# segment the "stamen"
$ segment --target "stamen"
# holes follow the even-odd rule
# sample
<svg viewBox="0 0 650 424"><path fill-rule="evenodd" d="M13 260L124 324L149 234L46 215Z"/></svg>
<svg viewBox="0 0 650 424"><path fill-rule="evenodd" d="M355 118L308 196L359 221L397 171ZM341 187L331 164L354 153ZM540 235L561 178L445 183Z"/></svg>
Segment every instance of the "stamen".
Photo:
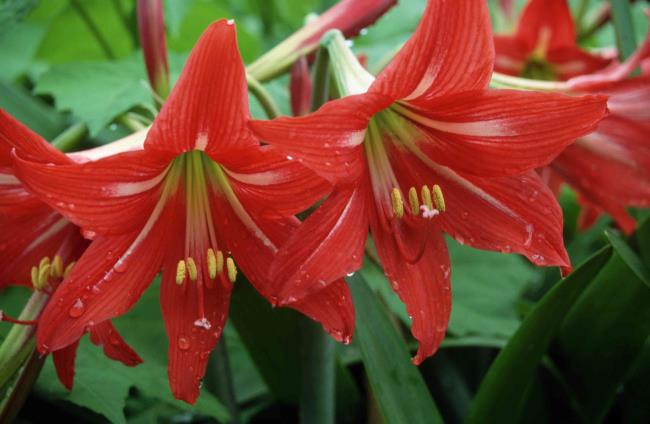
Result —
<svg viewBox="0 0 650 424"><path fill-rule="evenodd" d="M437 185L433 185L433 192L435 205L437 210L441 212L445 212L446 207L445 206L445 202L441 187L440 186L436 184Z"/></svg>
<svg viewBox="0 0 650 424"><path fill-rule="evenodd" d="M46 263L48 266L51 262L49 257L45 256L40 261L38 266L40 271L44 265L45 267Z"/></svg>
<svg viewBox="0 0 650 424"><path fill-rule="evenodd" d="M66 267L63 273L63 277L64 279L68 277L72 271L73 268L76 263L75 261L71 262L66 266Z"/></svg>
<svg viewBox="0 0 650 424"><path fill-rule="evenodd" d="M209 277L211 279L215 279L217 274L217 261L214 250L210 247L207 251L207 261L208 265Z"/></svg>
<svg viewBox="0 0 650 424"><path fill-rule="evenodd" d="M182 285L186 277L186 264L184 260L179 260L178 265L177 263L176 278L175 280L177 285Z"/></svg>
<svg viewBox="0 0 650 424"><path fill-rule="evenodd" d="M419 213L419 201L417 193L417 191L414 186L409 189L409 202L411 209L411 213L416 217Z"/></svg>
<svg viewBox="0 0 650 424"><path fill-rule="evenodd" d="M196 264L192 257L188 257L186 262L188 271L189 277L191 281L196 281L198 278L198 273L197 269Z"/></svg>
<svg viewBox="0 0 650 424"><path fill-rule="evenodd" d="M224 259L223 252L219 250L218 252L217 250L216 263L216 267L217 273L221 273L223 270L224 263Z"/></svg>
<svg viewBox="0 0 650 424"><path fill-rule="evenodd" d="M40 267L38 275L38 284L34 286L37 290L41 290L47 285L49 278L51 266L49 263L45 263L42 267Z"/></svg>
<svg viewBox="0 0 650 424"><path fill-rule="evenodd" d="M226 261L227 271L228 277L230 281L230 282L234 283L236 281L237 273L237 269L233 260L232 257L228 257Z"/></svg>
<svg viewBox="0 0 650 424"><path fill-rule="evenodd" d="M54 278L60 278L63 274L63 264L62 259L59 255L55 255L51 265L50 275Z"/></svg>
<svg viewBox="0 0 650 424"><path fill-rule="evenodd" d="M391 191L391 196L393 211L396 217L401 219L404 215L404 207L402 198L400 190L397 188L393 188L392 193Z"/></svg>
<svg viewBox="0 0 650 424"><path fill-rule="evenodd" d="M424 185L421 189L421 195L423 204L426 205L429 210L430 210L434 209L431 194L431 192L428 186Z"/></svg>
<svg viewBox="0 0 650 424"><path fill-rule="evenodd" d="M33 266L31 270L31 279L32 285L34 286L35 290L39 284L39 269L37 266Z"/></svg>
<svg viewBox="0 0 650 424"><path fill-rule="evenodd" d="M14 324L25 325L37 325L39 321L35 320L22 320L13 318L7 315L1 310L0 311L0 321Z"/></svg>

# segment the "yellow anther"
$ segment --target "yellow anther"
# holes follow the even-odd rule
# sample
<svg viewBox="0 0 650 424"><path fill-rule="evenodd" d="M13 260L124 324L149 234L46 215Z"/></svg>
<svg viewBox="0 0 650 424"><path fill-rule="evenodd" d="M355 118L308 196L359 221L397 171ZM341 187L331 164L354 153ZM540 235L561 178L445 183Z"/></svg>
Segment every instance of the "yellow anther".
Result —
<svg viewBox="0 0 650 424"><path fill-rule="evenodd" d="M424 205L426 205L429 210L433 210L433 203L431 195L431 192L428 186L424 185L426 186L422 186L421 193L422 201Z"/></svg>
<svg viewBox="0 0 650 424"><path fill-rule="evenodd" d="M33 266L31 269L31 277L32 285L36 288L38 287L39 281L38 277L39 275L39 269L37 266Z"/></svg>
<svg viewBox="0 0 650 424"><path fill-rule="evenodd" d="M38 265L39 269L40 270L43 266L48 265L51 263L49 257L46 256L42 258Z"/></svg>
<svg viewBox="0 0 650 424"><path fill-rule="evenodd" d="M228 257L226 261L227 272L229 280L233 283L236 281L237 275L237 269L233 260L232 257Z"/></svg>
<svg viewBox="0 0 650 424"><path fill-rule="evenodd" d="M209 248L207 251L207 261L208 265L209 277L211 279L215 279L217 274L217 261L215 253L213 249Z"/></svg>
<svg viewBox="0 0 650 424"><path fill-rule="evenodd" d="M50 273L51 277L56 278L60 278L63 274L63 265L62 258L58 255L56 255L52 261L51 266Z"/></svg>
<svg viewBox="0 0 650 424"><path fill-rule="evenodd" d="M77 262L70 262L65 268L65 269L63 273L63 277L64 279L68 277L72 271L73 268L76 263Z"/></svg>
<svg viewBox="0 0 650 424"><path fill-rule="evenodd" d="M182 285L186 277L186 264L184 260L179 260L177 266L176 274L176 278L175 280L177 285Z"/></svg>
<svg viewBox="0 0 650 424"><path fill-rule="evenodd" d="M217 251L216 256L216 267L217 273L221 273L223 271L224 261L224 257L222 251Z"/></svg>
<svg viewBox="0 0 650 424"><path fill-rule="evenodd" d="M39 290L43 289L48 282L50 273L51 265L46 263L41 267L40 267L38 275L38 284L34 286L38 290Z"/></svg>
<svg viewBox="0 0 650 424"><path fill-rule="evenodd" d="M394 188L391 192L391 196L393 211L397 218L402 218L404 214L404 207L401 192L398 188Z"/></svg>
<svg viewBox="0 0 650 424"><path fill-rule="evenodd" d="M196 264L192 257L188 257L186 262L187 266L187 270L191 281L196 281L198 278L198 272Z"/></svg>
<svg viewBox="0 0 650 424"><path fill-rule="evenodd" d="M440 186L436 184L437 185L433 185L433 193L435 205L437 210L441 212L445 212L445 202L441 187Z"/></svg>
<svg viewBox="0 0 650 424"><path fill-rule="evenodd" d="M416 216L419 214L420 210L420 206L416 188L412 186L409 190L409 202L411 210L411 213Z"/></svg>

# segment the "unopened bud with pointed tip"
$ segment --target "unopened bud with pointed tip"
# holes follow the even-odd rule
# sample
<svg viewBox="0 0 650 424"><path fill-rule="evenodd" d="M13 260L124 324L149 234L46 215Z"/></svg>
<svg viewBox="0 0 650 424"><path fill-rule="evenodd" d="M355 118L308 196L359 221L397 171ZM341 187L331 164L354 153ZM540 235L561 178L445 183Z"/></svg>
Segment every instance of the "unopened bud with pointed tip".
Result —
<svg viewBox="0 0 650 424"><path fill-rule="evenodd" d="M162 0L138 0L137 5L137 12L139 33L149 80L152 88L156 94L160 99L164 99L168 96L170 89L170 80L166 44L166 39L164 21Z"/></svg>

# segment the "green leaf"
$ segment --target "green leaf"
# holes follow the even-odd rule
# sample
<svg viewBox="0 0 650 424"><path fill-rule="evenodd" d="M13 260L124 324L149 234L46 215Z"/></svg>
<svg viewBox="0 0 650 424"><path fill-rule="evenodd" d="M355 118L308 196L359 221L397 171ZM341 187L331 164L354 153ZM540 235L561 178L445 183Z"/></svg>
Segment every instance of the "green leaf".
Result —
<svg viewBox="0 0 650 424"><path fill-rule="evenodd" d="M477 393L469 413L468 423L495 422L517 422L521 414L538 365L564 318L576 301L609 259L613 250L606 246L595 254L565 279L556 284L541 300L538 304L528 315L506 346L500 353L490 368Z"/></svg>
<svg viewBox="0 0 650 424"><path fill-rule="evenodd" d="M0 52L2 52L2 58L3 64L0 68L0 79L6 81L11 82L26 72L30 67L35 54L45 33L45 28L39 25L28 23L22 23L14 26L12 30L8 32L0 32Z"/></svg>
<svg viewBox="0 0 650 424"><path fill-rule="evenodd" d="M590 422L599 422L607 414L617 395L619 388L629 374L636 360L641 353L650 332L650 288L641 281L637 267L643 265L629 246L617 236L609 234L616 253L568 314L558 337L558 348L554 350L554 359L570 386L573 394L581 404L581 410Z"/></svg>
<svg viewBox="0 0 650 424"><path fill-rule="evenodd" d="M430 423L443 422L418 369L408 361L410 355L404 340L400 337L385 308L367 285L359 272L348 279L357 313L355 339L361 350L363 361L373 393L377 400L378 406L387 424L398 423Z"/></svg>
<svg viewBox="0 0 650 424"><path fill-rule="evenodd" d="M151 95L146 83L145 68L142 59L138 56L132 56L128 59L112 62L107 61L71 63L53 66L50 70L41 76L34 90L40 94L51 94L55 100L58 110L69 110L77 117L87 124L92 136L96 134L117 116L140 104L151 105Z"/></svg>
<svg viewBox="0 0 650 424"><path fill-rule="evenodd" d="M622 258L629 268L630 270L634 272L635 276L647 286L650 287L650 272L637 255L619 235L610 230L610 231L605 232L616 253Z"/></svg>
<svg viewBox="0 0 650 424"><path fill-rule="evenodd" d="M616 34L616 38L619 55L619 59L624 60L633 54L636 48L636 36L633 23L630 5L629 1L610 0L612 19Z"/></svg>

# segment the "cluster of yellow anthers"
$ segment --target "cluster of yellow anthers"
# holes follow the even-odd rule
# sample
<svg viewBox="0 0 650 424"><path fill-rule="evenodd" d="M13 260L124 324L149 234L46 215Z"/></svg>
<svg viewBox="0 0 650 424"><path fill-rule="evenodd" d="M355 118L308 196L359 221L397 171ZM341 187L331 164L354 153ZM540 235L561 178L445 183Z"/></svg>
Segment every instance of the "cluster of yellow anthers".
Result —
<svg viewBox="0 0 650 424"><path fill-rule="evenodd" d="M196 263L192 257L188 257L184 260L179 260L176 272L176 283L181 286L189 275L190 281L196 281L198 278L198 271ZM208 276L212 280L214 280L218 274L224 271L224 255L220 250L215 253L214 249L210 248L207 251ZM233 260L232 257L227 257L225 261L227 275L230 282L234 283L237 276L237 269Z"/></svg>
<svg viewBox="0 0 650 424"><path fill-rule="evenodd" d="M61 279L66 278L70 273L75 263L74 261L69 263L65 268L62 259L58 254L52 260L48 257L43 257L37 266L33 266L31 270L31 278L33 287L37 290L43 290L48 285L50 278Z"/></svg>
<svg viewBox="0 0 650 424"><path fill-rule="evenodd" d="M420 198L418 198L418 193L416 187L411 187L408 192L410 212L413 216L418 216L422 211L422 217L427 218L432 218L440 213L445 211L445 203L443 194L440 185L432 185L432 189L425 185L420 189ZM405 211L401 192L399 188L393 188L391 195L393 210L396 217L401 219L404 215Z"/></svg>

